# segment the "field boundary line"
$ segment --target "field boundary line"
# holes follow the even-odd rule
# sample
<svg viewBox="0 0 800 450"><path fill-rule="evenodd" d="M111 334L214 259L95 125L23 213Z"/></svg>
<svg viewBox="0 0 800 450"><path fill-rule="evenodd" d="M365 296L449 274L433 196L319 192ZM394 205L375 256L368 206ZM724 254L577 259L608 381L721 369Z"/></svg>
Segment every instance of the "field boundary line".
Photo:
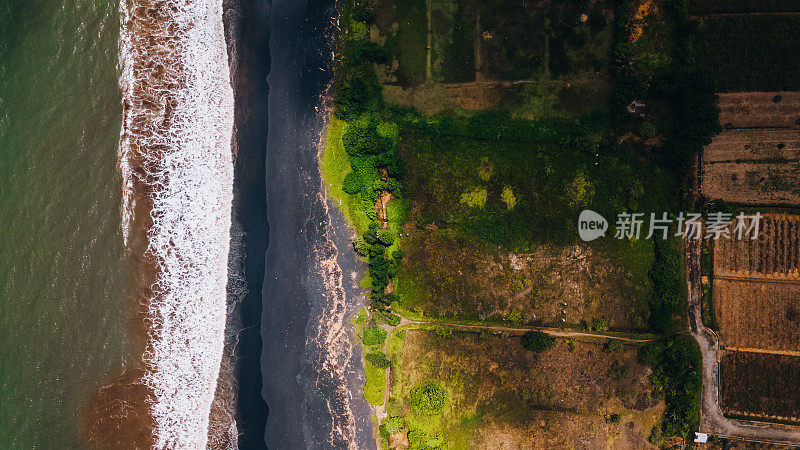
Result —
<svg viewBox="0 0 800 450"><path fill-rule="evenodd" d="M761 349L757 348L741 347L725 347L724 350L727 351L732 351L746 353L774 354L778 355L793 356L800 356L800 351L782 350Z"/></svg>
<svg viewBox="0 0 800 450"><path fill-rule="evenodd" d="M760 283L789 284L800 284L800 278L788 278L763 276L751 276L729 275L716 275L715 273L714 280L733 281Z"/></svg>

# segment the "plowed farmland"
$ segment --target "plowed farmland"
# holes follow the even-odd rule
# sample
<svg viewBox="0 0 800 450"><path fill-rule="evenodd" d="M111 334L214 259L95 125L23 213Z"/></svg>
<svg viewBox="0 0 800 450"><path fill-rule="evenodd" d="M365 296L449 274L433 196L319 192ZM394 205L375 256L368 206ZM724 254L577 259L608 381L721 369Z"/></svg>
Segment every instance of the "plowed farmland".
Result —
<svg viewBox="0 0 800 450"><path fill-rule="evenodd" d="M714 271L713 302L722 344L727 348L754 349L782 352L800 352L800 262L800 216L781 214L766 214L762 219L757 239L720 239L714 242Z"/></svg>
<svg viewBox="0 0 800 450"><path fill-rule="evenodd" d="M800 93L793 92L720 94L720 123L726 128L704 150L702 158L702 191L706 197L733 203L756 205L800 205L800 113Z"/></svg>
<svg viewBox="0 0 800 450"><path fill-rule="evenodd" d="M722 359L720 376L722 395L722 406L725 413L735 416L784 421L800 421L800 358L790 356L741 352L727 352Z"/></svg>

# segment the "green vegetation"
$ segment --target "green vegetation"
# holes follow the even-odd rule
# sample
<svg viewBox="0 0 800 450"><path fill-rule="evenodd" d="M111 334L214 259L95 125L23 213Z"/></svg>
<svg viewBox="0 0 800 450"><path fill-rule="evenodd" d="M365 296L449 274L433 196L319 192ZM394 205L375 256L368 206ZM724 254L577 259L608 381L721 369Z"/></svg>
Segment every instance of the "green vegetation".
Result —
<svg viewBox="0 0 800 450"><path fill-rule="evenodd" d="M619 132L629 131L651 136L662 134L665 138L664 143L651 149L662 165L683 170L693 156L701 151L721 129L718 123L719 109L717 105L716 88L710 76L698 68L698 61L704 61L704 55L695 56L694 44L703 40L696 38L696 28L686 8L685 0L667 0L658 14L646 17L643 21L634 17L633 2L623 1L618 9L618 16L614 72L616 80L613 111ZM638 117L628 112L627 107L634 99L646 103L648 122L644 122ZM641 36L633 30L641 30Z"/></svg>
<svg viewBox="0 0 800 450"><path fill-rule="evenodd" d="M378 367L367 361L365 365L365 370L366 380L364 388L364 397L370 404L377 405L383 404L386 372L386 368Z"/></svg>
<svg viewBox="0 0 800 450"><path fill-rule="evenodd" d="M416 207L411 219L418 223L444 226L465 236L473 236L514 251L529 251L538 244L549 243L567 244L577 241L576 220L579 211L588 206L609 218L624 210L672 210L678 205L676 180L669 170L658 169L653 160L642 159L640 149L633 145L617 144L601 117L589 116L579 120L532 121L514 118L500 112L482 112L470 117L426 117L408 112L402 116L403 148L402 157L406 164L405 192ZM487 160L493 170L487 178L483 170ZM648 195L644 196L644 185L649 187Z"/></svg>
<svg viewBox="0 0 800 450"><path fill-rule="evenodd" d="M653 372L650 378L652 384L664 396L666 407L661 425L651 437L657 441L662 438L672 436L686 437L691 430L696 430L699 424L700 414L700 395L702 384L702 357L697 343L689 336L678 335L651 343L641 348L639 358L641 363L652 367ZM660 441L653 444L659 445Z"/></svg>
<svg viewBox="0 0 800 450"><path fill-rule="evenodd" d="M622 350L622 341L614 339L606 341L603 347L603 351L607 353L614 353L618 352Z"/></svg>
<svg viewBox="0 0 800 450"><path fill-rule="evenodd" d="M347 196L343 198L340 193L335 194L360 236L353 244L358 254L367 259L373 309L387 311L394 298L387 289L397 271L398 260L393 255L400 255L396 243L399 226L405 221L402 207L386 204L393 202L402 202L403 193L400 181L403 177L404 169L397 150L399 136L397 124L391 121L385 111L381 88L374 70L374 64L387 62L388 57L385 49L375 42L369 41L368 24L361 20L372 21L375 16L372 5L347 3L342 6L344 23L348 24L338 42L343 58L337 62L335 108L334 115L340 121L333 121L328 133L327 149L322 162L322 173L328 183L340 187ZM346 166L342 149L347 156Z"/></svg>
<svg viewBox="0 0 800 450"><path fill-rule="evenodd" d="M404 86L421 83L426 77L426 51L427 33L426 0L396 0L389 5L396 13L394 20L397 24L397 29L387 37L385 46L392 57L398 60L397 83Z"/></svg>
<svg viewBox="0 0 800 450"><path fill-rule="evenodd" d="M341 27L335 81L334 112L321 162L324 180L357 233L353 248L367 262L372 318L360 317L357 327L364 344L366 376L364 396L372 405L384 404L387 418L378 424L383 442L401 432L411 449L477 445L477 427L491 423L511 424L529 437L552 421L613 428L645 409L664 406L652 398L633 346L615 340L585 344L571 340L556 340L542 331L529 331L518 340L484 333L467 333L448 326L407 325L388 333L379 326L399 326L403 315L464 322L530 325L554 324L601 333L650 327L661 334L675 331L684 305L681 252L665 241L602 239L589 244L578 241L576 215L587 207L610 218L623 211L674 211L685 202L679 187L688 162L718 129L714 87L694 62L694 32L684 2L672 0L641 24L623 0L617 13L611 2L564 2L551 6L446 0L432 3L429 13L424 0L339 3ZM648 345L639 355L640 361L653 367L652 386L665 397L667 409L653 439L686 433L694 418L694 393L699 391L699 360L682 336ZM393 101L446 88L436 83L473 81L478 73L482 79L538 80L485 92L478 82L474 96L499 95L496 110L473 111L448 105L432 116L385 101L384 86ZM551 376L555 368L582 373L590 365L593 385L605 400L615 398L612 413L594 402L594 396L571 396L567 403L557 395L585 381ZM409 349L405 329L425 329L425 344ZM644 118L625 109L632 99L645 101ZM384 403L386 375L390 367L393 398ZM649 430L660 408L642 415ZM431 49L426 49L428 20L431 24ZM606 101L612 89L609 68L613 65L613 101ZM461 365L449 353L474 362ZM634 28L642 28L641 37L630 39ZM441 95L456 95L459 85Z"/></svg>
<svg viewBox="0 0 800 450"><path fill-rule="evenodd" d="M385 369L390 367L393 365L392 361L388 359L385 353L381 352L377 352L375 353L369 353L365 356L365 360L370 363L377 367Z"/></svg>
<svg viewBox="0 0 800 450"><path fill-rule="evenodd" d="M429 416L437 415L441 413L448 399L448 394L445 388L440 383L434 382L428 382L411 390L410 395L412 410L419 413Z"/></svg>
<svg viewBox="0 0 800 450"><path fill-rule="evenodd" d="M677 325L676 316L681 314L686 309L684 282L683 261L681 252L668 241L658 238L653 238L655 260L650 270L649 276L653 284L653 289L650 301L650 325L653 330L660 333L664 333L674 330Z"/></svg>
<svg viewBox="0 0 800 450"><path fill-rule="evenodd" d="M377 326L374 326L364 329L364 336L363 341L366 346L382 345L386 339L387 334L386 331Z"/></svg>
<svg viewBox="0 0 800 450"><path fill-rule="evenodd" d="M544 332L534 330L526 332L522 337L521 340L523 347L530 351L540 353L552 347L553 343L553 338Z"/></svg>
<svg viewBox="0 0 800 450"><path fill-rule="evenodd" d="M800 89L800 56L796 50L797 41L796 36L800 35L800 16L793 14L788 15L777 14L773 15L738 15L703 17L699 21L699 37L694 43L697 53L697 59L699 66L711 72L723 91L767 91L796 90ZM799 9L795 1L795 10Z"/></svg>

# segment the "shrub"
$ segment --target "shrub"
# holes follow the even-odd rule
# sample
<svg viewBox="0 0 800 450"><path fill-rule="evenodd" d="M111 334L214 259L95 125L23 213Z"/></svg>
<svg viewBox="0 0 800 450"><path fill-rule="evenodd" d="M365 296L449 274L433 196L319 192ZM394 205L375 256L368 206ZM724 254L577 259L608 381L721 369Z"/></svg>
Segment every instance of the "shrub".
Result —
<svg viewBox="0 0 800 450"><path fill-rule="evenodd" d="M370 23L374 21L375 17L375 13L373 5L369 2L363 0L359 0L354 3L351 15L353 19L361 22Z"/></svg>
<svg viewBox="0 0 800 450"><path fill-rule="evenodd" d="M376 42L369 41L358 45L353 51L352 62L356 64L364 62L384 64L388 62L388 54L386 50Z"/></svg>
<svg viewBox="0 0 800 450"><path fill-rule="evenodd" d="M387 317L387 323L391 326L398 326L401 322L401 318L399 315L393 314L389 314Z"/></svg>
<svg viewBox="0 0 800 450"><path fill-rule="evenodd" d="M387 334L385 330L375 326L364 329L363 343L368 346L380 345L384 343Z"/></svg>
<svg viewBox="0 0 800 450"><path fill-rule="evenodd" d="M471 191L461 195L461 203L466 203L469 207L476 208L474 207L483 208L485 205L487 200L488 194L485 188L476 187Z"/></svg>
<svg viewBox="0 0 800 450"><path fill-rule="evenodd" d="M542 352L553 346L553 338L544 332L533 330L525 333L521 339L522 344L527 350L537 352Z"/></svg>
<svg viewBox="0 0 800 450"><path fill-rule="evenodd" d="M429 382L412 389L410 393L412 410L423 415L431 416L440 414L444 408L448 399L448 391L437 382Z"/></svg>
<svg viewBox="0 0 800 450"><path fill-rule="evenodd" d="M350 172L344 177L342 188L345 193L352 195L360 193L363 187L363 183L361 178L358 173L354 172Z"/></svg>
<svg viewBox="0 0 800 450"><path fill-rule="evenodd" d="M616 424L620 423L621 419L621 415L617 413L610 413L612 414L607 414L605 418L606 422L607 423L612 424Z"/></svg>
<svg viewBox="0 0 800 450"><path fill-rule="evenodd" d="M369 31L366 23L360 21L354 20L350 20L350 39L357 42L366 41L369 37Z"/></svg>
<svg viewBox="0 0 800 450"><path fill-rule="evenodd" d="M405 425L402 417L396 416L392 416L382 422L381 427L381 431L389 435L394 434L403 429Z"/></svg>
<svg viewBox="0 0 800 450"><path fill-rule="evenodd" d="M504 186L501 196L502 201L505 203L508 210L514 209L516 205L517 201L512 189L510 186Z"/></svg>
<svg viewBox="0 0 800 450"><path fill-rule="evenodd" d="M364 113L378 108L382 102L381 87L376 77L362 74L358 74L344 80L339 84L334 102L336 109L335 113L337 117L349 121L354 119Z"/></svg>
<svg viewBox="0 0 800 450"><path fill-rule="evenodd" d="M382 368L388 368L393 365L392 361L388 359L385 353L381 352L374 353L370 353L365 356L365 360L377 367Z"/></svg>
<svg viewBox="0 0 800 450"><path fill-rule="evenodd" d="M609 373L609 377L613 380L617 381L625 379L630 376L630 369L622 364L619 360L615 360L612 364Z"/></svg>
<svg viewBox="0 0 800 450"><path fill-rule="evenodd" d="M365 241L363 237L357 237L354 241L353 246L354 244L354 249L359 256L365 257L369 255L369 244Z"/></svg>
<svg viewBox="0 0 800 450"><path fill-rule="evenodd" d="M614 340L607 340L603 347L603 351L607 353L614 353L620 351L622 348L622 342L619 340Z"/></svg>
<svg viewBox="0 0 800 450"><path fill-rule="evenodd" d="M653 370L650 380L654 386L663 390L666 407L660 429L654 431L651 435L658 440L664 437L675 436L686 436L691 429L696 429L699 423L700 411L700 393L702 385L702 360L699 347L691 337L677 335L664 340L653 342L641 348L639 355L639 361L643 364L650 366Z"/></svg>
<svg viewBox="0 0 800 450"><path fill-rule="evenodd" d="M660 334L670 331L674 326L673 316L683 310L683 277L681 257L680 253L671 246L669 242L660 238L655 238L653 242L654 248L654 261L648 275L654 285L649 303L650 312L649 323L652 329Z"/></svg>

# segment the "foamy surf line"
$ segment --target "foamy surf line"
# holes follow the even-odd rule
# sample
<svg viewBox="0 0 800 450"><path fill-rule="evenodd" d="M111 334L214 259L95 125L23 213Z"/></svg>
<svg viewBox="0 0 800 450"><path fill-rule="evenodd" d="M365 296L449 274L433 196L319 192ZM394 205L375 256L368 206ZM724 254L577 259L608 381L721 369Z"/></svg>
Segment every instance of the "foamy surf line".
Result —
<svg viewBox="0 0 800 450"><path fill-rule="evenodd" d="M152 391L148 403L153 420L155 448L205 448L208 438L209 418L223 352L228 258L230 239L233 172L231 141L233 122L233 102L223 27L221 0L120 0L121 32L120 42L124 109L119 155L123 184L123 224L126 240L138 225L146 229L147 251L156 274L148 304L148 340L143 358L146 369L143 382Z"/></svg>

